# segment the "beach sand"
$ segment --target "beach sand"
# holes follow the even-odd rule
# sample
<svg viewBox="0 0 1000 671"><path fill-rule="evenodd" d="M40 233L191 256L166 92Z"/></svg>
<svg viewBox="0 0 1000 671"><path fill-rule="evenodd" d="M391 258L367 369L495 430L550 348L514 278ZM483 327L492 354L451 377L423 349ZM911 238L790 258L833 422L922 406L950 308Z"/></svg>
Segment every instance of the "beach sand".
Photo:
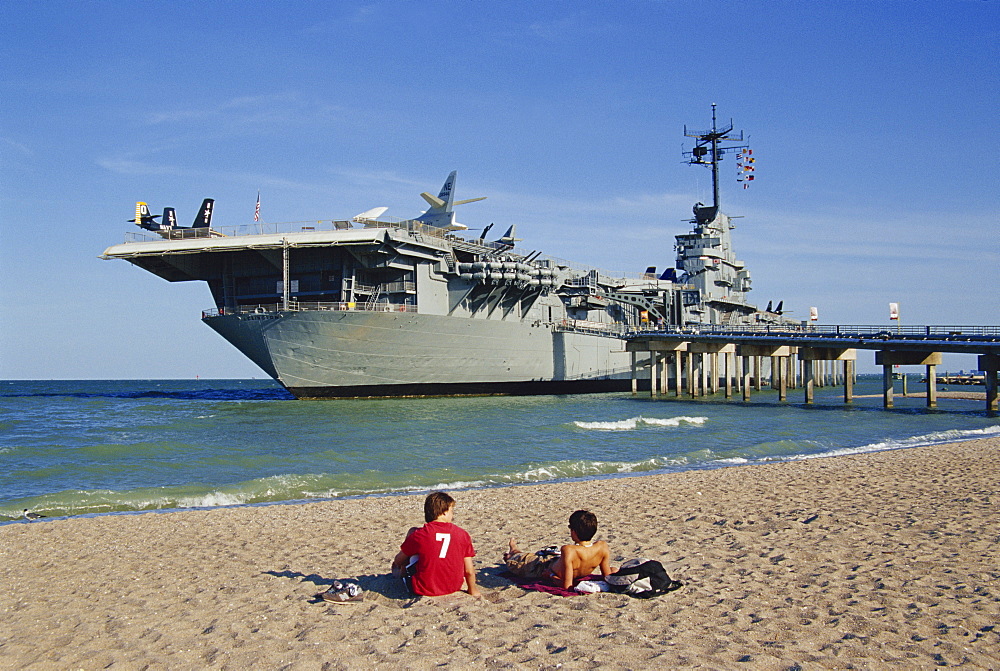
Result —
<svg viewBox="0 0 1000 671"><path fill-rule="evenodd" d="M863 669L1000 668L1000 438L955 444L719 470L457 492L456 521L474 536L482 601L463 594L412 601L385 573L408 527L422 523L422 495L30 522L0 526L0 667L36 669L185 669L552 668ZM500 557L511 535L528 547L566 542L568 514L579 507L596 511L616 562L640 556L660 560L684 588L648 601L611 593L566 597L521 590L500 576ZM314 599L333 579L357 577L367 591L363 602L333 605Z"/></svg>

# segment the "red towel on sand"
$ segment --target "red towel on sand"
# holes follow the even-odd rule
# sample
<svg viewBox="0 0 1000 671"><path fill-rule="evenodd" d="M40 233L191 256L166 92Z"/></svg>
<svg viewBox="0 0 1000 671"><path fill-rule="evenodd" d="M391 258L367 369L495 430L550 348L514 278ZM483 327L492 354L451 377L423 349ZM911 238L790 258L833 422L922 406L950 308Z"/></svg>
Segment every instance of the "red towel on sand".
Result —
<svg viewBox="0 0 1000 671"><path fill-rule="evenodd" d="M539 581L535 579L530 579L520 578L509 572L505 572L500 575L525 590L536 591L562 596L576 596L585 594L572 589L568 590L545 581ZM579 582L587 580L603 580L602 574L593 574L577 580L574 582Z"/></svg>

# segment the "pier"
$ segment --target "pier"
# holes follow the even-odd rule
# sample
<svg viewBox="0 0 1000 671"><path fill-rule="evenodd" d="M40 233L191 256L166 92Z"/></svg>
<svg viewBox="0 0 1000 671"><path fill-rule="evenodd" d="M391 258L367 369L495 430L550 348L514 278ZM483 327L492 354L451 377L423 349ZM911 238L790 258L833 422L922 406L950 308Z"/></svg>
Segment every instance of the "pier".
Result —
<svg viewBox="0 0 1000 671"><path fill-rule="evenodd" d="M887 410L894 407L892 370L894 366L925 366L927 386L926 401L928 409L937 407L936 369L945 353L977 355L978 370L984 371L987 413L998 411L998 370L1000 366L1000 326L913 326L905 327L865 326L793 326L729 327L717 325L694 325L686 327L632 332L623 335L627 351L632 353L632 392L637 393L640 371L648 371L651 395L669 394L696 397L724 390L725 398L732 398L735 389L745 402L750 400L752 389L763 389L766 367L768 384L779 392L779 400L786 401L789 389L802 387L806 404L814 403L814 391L817 386L844 385L844 403L852 403L857 350L872 350L883 375L883 405ZM640 363L639 353L647 354Z"/></svg>

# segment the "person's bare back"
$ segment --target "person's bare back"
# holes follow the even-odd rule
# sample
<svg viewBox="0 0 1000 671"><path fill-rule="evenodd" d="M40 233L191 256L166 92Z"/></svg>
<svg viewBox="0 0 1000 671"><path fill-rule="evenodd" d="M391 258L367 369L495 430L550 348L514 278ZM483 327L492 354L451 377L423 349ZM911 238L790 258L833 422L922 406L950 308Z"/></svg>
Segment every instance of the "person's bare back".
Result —
<svg viewBox="0 0 1000 671"><path fill-rule="evenodd" d="M607 542L592 540L597 530L597 518L594 513L584 510L577 510L569 517L569 529L573 544L561 546L559 558L553 558L554 552L550 547L536 553L522 551L513 537L509 542L509 550L503 556L504 563L512 574L521 578L544 579L567 590L572 589L576 580L589 576L598 568L604 579L614 572L610 566L610 551Z"/></svg>
<svg viewBox="0 0 1000 671"><path fill-rule="evenodd" d="M560 558L552 565L551 572L556 582L561 582L564 589L569 589L573 587L575 581L590 575L599 567L603 578L611 574L609 547L605 541L587 541L562 546Z"/></svg>

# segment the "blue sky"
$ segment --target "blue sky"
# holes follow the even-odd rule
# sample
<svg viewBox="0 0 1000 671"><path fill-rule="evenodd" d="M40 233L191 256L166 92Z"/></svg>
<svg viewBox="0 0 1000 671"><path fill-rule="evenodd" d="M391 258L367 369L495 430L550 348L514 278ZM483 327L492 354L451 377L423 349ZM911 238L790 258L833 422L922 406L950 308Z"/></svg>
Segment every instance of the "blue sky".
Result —
<svg viewBox="0 0 1000 671"><path fill-rule="evenodd" d="M711 198L708 170L681 163L682 127L707 128L711 102L749 136L757 161L756 181L748 191L737 187L734 164L724 165L723 209L738 218L733 244L753 274L755 303L781 300L799 318L817 305L821 324L888 324L888 302L900 302L903 324L999 324L1000 307L1000 4L994 0L764 1L471 2L467 1L273 3L153 2L6 3L0 10L0 306L0 378L165 378L262 376L258 369L199 320L212 301L204 284L169 283L122 262L98 259L104 248L122 241L137 200L175 207L186 225L204 197L216 198L215 224L233 225L250 222L258 189L265 221L340 219L383 204L398 218L421 212L420 191L437 191L449 170L459 169L458 198L490 197L460 209L460 221L472 227L516 223L525 248L611 270L637 274L648 265L673 266L673 236L687 231L692 202ZM859 367L872 369L871 354L860 353ZM973 366L966 356L952 368Z"/></svg>

